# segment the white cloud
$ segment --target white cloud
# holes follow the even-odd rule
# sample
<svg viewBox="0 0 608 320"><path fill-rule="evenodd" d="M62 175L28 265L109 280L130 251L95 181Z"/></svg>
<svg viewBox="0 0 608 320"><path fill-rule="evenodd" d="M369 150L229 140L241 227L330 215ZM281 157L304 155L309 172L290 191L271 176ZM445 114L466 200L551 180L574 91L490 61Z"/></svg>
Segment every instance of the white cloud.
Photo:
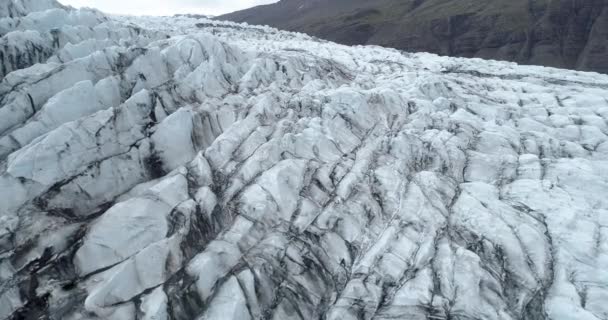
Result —
<svg viewBox="0 0 608 320"><path fill-rule="evenodd" d="M78 7L92 7L108 13L139 15L172 15L178 13L192 13L218 15L258 5L276 2L279 0L59 0L62 4Z"/></svg>

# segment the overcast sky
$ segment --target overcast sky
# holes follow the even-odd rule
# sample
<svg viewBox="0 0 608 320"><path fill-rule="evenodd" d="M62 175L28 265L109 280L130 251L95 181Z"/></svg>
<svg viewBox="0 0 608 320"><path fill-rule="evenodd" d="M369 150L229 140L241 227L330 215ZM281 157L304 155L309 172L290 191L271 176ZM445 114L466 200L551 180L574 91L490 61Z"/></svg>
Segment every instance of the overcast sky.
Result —
<svg viewBox="0 0 608 320"><path fill-rule="evenodd" d="M192 13L218 15L262 4L277 2L279 0L58 0L64 4L76 7L92 7L108 13L128 14L137 15L171 15L177 13Z"/></svg>

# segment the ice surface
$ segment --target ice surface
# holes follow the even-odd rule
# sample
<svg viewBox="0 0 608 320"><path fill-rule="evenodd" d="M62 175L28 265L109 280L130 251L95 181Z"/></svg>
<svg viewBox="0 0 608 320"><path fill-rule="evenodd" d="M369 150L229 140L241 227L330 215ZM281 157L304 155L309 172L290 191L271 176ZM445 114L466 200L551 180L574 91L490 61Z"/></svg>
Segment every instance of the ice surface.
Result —
<svg viewBox="0 0 608 320"><path fill-rule="evenodd" d="M12 0L0 3L0 315L0 319L426 319L608 319L608 81L608 76L501 62L406 53L378 47L349 47L270 28L190 17L111 17L94 10L66 8L52 1Z"/></svg>

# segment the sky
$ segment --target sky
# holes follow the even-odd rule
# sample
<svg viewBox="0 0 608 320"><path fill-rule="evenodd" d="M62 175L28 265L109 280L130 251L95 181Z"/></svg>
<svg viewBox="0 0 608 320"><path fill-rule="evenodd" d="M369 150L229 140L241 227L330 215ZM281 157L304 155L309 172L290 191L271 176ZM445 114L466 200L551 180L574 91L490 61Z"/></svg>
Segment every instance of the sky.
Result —
<svg viewBox="0 0 608 320"><path fill-rule="evenodd" d="M138 15L172 15L178 13L191 13L196 14L219 15L263 4L267 4L279 1L277 0L59 0L62 4L69 5L76 7L89 7L96 8L107 13Z"/></svg>

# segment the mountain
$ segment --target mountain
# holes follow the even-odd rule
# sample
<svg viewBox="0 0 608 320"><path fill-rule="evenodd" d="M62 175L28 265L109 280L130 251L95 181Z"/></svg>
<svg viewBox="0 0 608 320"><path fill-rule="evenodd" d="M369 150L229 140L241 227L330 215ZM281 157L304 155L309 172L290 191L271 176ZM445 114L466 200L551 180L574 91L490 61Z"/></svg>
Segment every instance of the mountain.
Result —
<svg viewBox="0 0 608 320"><path fill-rule="evenodd" d="M5 74L0 81L0 319L101 319L122 320L217 319L226 320L271 319L501 319L608 320L608 160L608 75L484 60L444 57L426 53L412 54L376 46L349 47L278 29L189 17L111 17L94 10L57 7L1 19L4 57L15 52L37 58L16 62L2 58Z"/></svg>
<svg viewBox="0 0 608 320"><path fill-rule="evenodd" d="M244 10L222 16L217 19L273 26L281 29L302 32L325 39L349 45L369 44L390 47L411 52L429 52L443 55L515 61L524 64L532 64L608 73L608 0L598 0L440 0L282 0L277 3Z"/></svg>

